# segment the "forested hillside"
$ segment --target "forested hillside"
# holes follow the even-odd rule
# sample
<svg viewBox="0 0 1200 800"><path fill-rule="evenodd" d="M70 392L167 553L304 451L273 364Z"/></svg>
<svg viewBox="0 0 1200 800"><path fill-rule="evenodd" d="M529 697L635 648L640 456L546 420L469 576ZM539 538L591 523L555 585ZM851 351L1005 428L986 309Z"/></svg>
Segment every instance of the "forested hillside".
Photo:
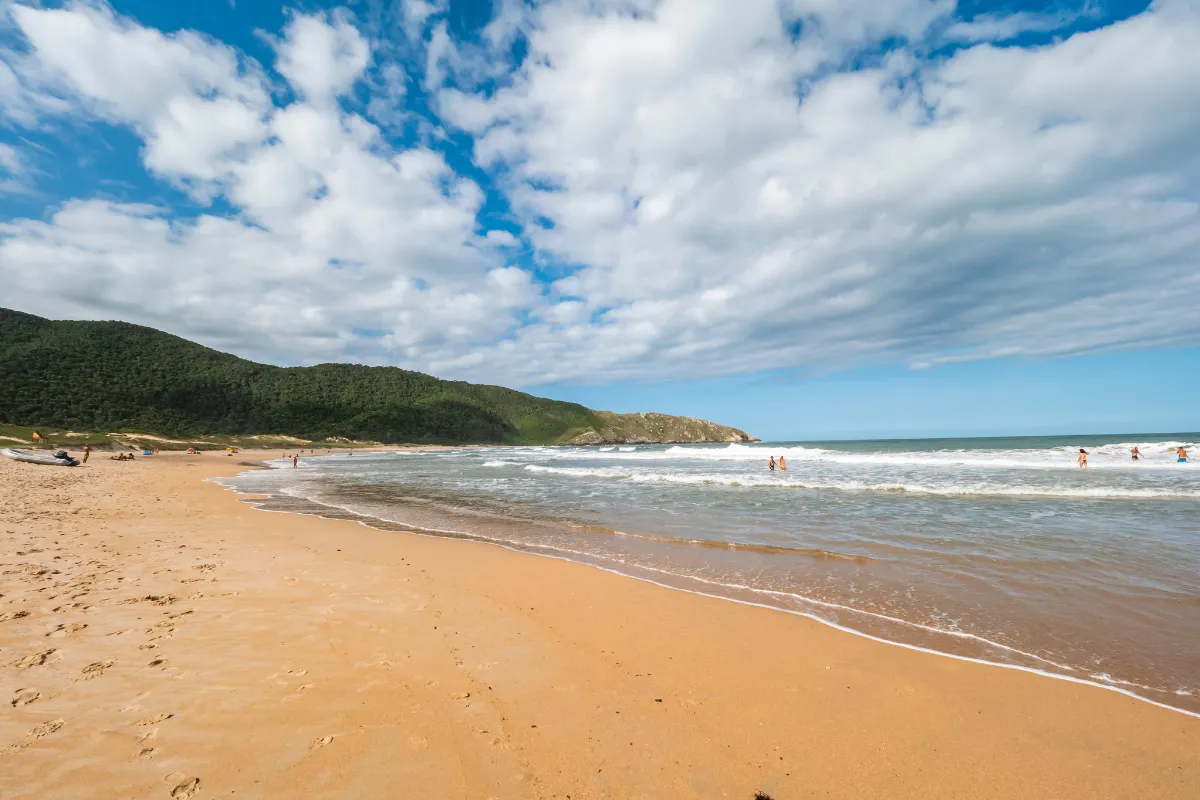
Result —
<svg viewBox="0 0 1200 800"><path fill-rule="evenodd" d="M136 431L177 436L281 434L318 440L337 437L393 443L589 443L622 439L618 415L601 416L578 404L548 400L501 387L441 380L422 373L395 368L337 364L285 368L248 361L151 328L120 322L55 321L0 308L0 424L53 426L76 431ZM680 424L656 426L669 441L729 441L748 436L730 428L696 426L698 421L656 415ZM645 423L640 419L628 436L645 442Z"/></svg>
<svg viewBox="0 0 1200 800"><path fill-rule="evenodd" d="M597 424L594 415L583 406L539 398L506 388L441 380L425 374L395 368L337 364L287 368L255 363L149 328L121 322L54 321L0 308L0 423L54 426L87 431L135 430L176 435L278 433L318 440L336 436L385 442L515 442L548 443Z"/></svg>

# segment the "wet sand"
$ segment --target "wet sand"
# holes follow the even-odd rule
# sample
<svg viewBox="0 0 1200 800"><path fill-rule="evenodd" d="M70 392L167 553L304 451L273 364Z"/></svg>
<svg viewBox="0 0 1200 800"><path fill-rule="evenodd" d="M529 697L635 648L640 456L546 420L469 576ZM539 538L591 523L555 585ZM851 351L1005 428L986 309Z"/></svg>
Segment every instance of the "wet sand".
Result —
<svg viewBox="0 0 1200 800"><path fill-rule="evenodd" d="M238 462L279 455L275 450L234 456L165 454L124 464L97 457L81 469L0 464L0 798L229 797L606 798L752 797L759 790L777 798L1194 798L1200 779L1200 720L1102 689L890 646L837 631L801 617L670 590L583 566L480 544L379 531L347 522L256 511L205 477L243 471Z"/></svg>

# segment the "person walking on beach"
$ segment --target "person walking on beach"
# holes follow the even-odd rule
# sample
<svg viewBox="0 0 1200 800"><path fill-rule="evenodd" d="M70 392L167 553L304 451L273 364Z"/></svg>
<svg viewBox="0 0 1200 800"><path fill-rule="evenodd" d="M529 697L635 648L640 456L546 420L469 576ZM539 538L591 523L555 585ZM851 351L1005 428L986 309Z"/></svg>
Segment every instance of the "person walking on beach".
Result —
<svg viewBox="0 0 1200 800"><path fill-rule="evenodd" d="M779 467L780 471L785 471L787 470L785 458L782 454L779 459Z"/></svg>
<svg viewBox="0 0 1200 800"><path fill-rule="evenodd" d="M91 452L90 444L86 443L84 444L83 449L82 463L87 463L89 457Z"/></svg>
<svg viewBox="0 0 1200 800"><path fill-rule="evenodd" d="M1181 446L1177 450L1177 463L1188 463L1188 456L1187 452L1185 448Z"/></svg>
<svg viewBox="0 0 1200 800"><path fill-rule="evenodd" d="M773 454L769 459L769 470L773 472L776 468L776 464Z"/></svg>
<svg viewBox="0 0 1200 800"><path fill-rule="evenodd" d="M1084 448L1080 448L1079 453L1078 459L1079 463L1079 469L1083 470L1085 469L1089 469L1087 460L1088 454Z"/></svg>

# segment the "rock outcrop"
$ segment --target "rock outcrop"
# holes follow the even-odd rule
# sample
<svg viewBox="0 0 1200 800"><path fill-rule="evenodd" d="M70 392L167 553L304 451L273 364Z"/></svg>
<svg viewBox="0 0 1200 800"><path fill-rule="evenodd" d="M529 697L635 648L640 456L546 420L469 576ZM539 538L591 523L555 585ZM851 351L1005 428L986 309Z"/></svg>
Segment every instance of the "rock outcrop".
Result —
<svg viewBox="0 0 1200 800"><path fill-rule="evenodd" d="M684 417L655 413L641 413L619 414L607 411L597 411L596 416L600 418L601 425L574 434L563 443L573 445L666 444L707 443L739 443L760 441L756 437L734 428L691 417Z"/></svg>

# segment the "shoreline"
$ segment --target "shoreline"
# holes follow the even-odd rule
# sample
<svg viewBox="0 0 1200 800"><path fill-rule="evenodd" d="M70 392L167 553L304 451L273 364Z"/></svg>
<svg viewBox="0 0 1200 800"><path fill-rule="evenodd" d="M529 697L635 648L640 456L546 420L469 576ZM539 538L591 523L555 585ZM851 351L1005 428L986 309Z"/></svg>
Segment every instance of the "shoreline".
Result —
<svg viewBox="0 0 1200 800"><path fill-rule="evenodd" d="M211 480L246 470L237 463L166 454L119 466L104 459L77 470L0 463L0 480L20 501L0 503L0 528L6 538L0 605L0 683L11 711L0 722L0 765L12 797L83 796L103 786L105 796L207 796L394 796L399 785L407 796L534 797L752 797L943 797L1186 798L1200 779L1200 726L1193 718L1099 687L892 647L777 609L678 591L570 561L428 535L407 536L304 514L264 514Z"/></svg>
<svg viewBox="0 0 1200 800"><path fill-rule="evenodd" d="M362 518L346 519L315 512L298 511L266 507L277 496L243 491L219 481L227 478L208 479L232 492L257 511L300 516L313 516L325 520L351 522L381 533L396 533L494 546L510 552L560 561L596 569L623 578L643 582L669 590L802 617L838 631L883 644L980 665L1020 671L1045 678L1056 679L1117 693L1159 708L1200 719L1200 712L1165 703L1137 693L1134 689L1074 675L951 652L862 631L802 610L672 584L593 561L541 551L533 545L525 547L458 531L430 529L384 520L364 513L327 505L305 497L305 502ZM710 583L751 593L794 597L805 603L836 608L841 611L878 618L902 626L910 626L940 635L970 638L995 648L1012 651L1027 658L1045 661L1042 657L972 634L930 628L924 625L862 609L832 603L787 592L713 582L694 576L682 576L663 571L680 581ZM370 520L401 526L400 530L374 526ZM259 468L278 469L265 462ZM641 564L638 569L649 571L655 569ZM1163 692L1150 687L1136 686L1144 690Z"/></svg>

